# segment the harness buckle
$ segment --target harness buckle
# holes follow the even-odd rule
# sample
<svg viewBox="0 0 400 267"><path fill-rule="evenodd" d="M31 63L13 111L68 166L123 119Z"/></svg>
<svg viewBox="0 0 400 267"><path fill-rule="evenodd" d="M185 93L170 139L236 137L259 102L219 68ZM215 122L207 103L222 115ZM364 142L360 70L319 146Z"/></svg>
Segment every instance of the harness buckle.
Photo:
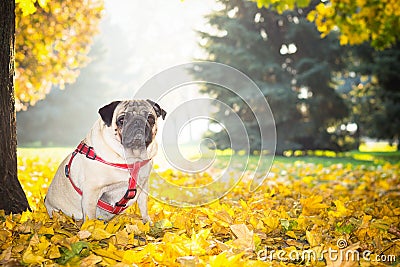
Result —
<svg viewBox="0 0 400 267"><path fill-rule="evenodd" d="M66 177L69 177L69 166L67 165L65 165L65 173Z"/></svg>
<svg viewBox="0 0 400 267"><path fill-rule="evenodd" d="M137 190L136 188L128 188L123 198L126 199L130 200L131 199L132 199L136 196ZM133 196L130 196L131 191L132 192L134 192Z"/></svg>
<svg viewBox="0 0 400 267"><path fill-rule="evenodd" d="M93 149L93 147L89 146L88 145L88 149L86 153L86 157L89 159L94 160L96 159L96 155ZM90 156L90 151L93 151L93 156Z"/></svg>
<svg viewBox="0 0 400 267"><path fill-rule="evenodd" d="M122 204L118 202L117 203L116 201L115 206L120 207L126 207L126 204Z"/></svg>
<svg viewBox="0 0 400 267"><path fill-rule="evenodd" d="M84 143L80 143L80 144L77 148L77 150L76 148L77 153L82 153L82 152L84 149L86 145Z"/></svg>

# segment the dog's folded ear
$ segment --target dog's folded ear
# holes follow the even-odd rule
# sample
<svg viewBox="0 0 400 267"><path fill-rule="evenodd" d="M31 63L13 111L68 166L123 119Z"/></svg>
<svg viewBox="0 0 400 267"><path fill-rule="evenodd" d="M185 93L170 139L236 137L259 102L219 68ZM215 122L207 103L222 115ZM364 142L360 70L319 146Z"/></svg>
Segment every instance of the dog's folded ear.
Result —
<svg viewBox="0 0 400 267"><path fill-rule="evenodd" d="M150 103L154 109L157 115L157 117L160 117L161 116L163 120L164 120L167 113L167 112L160 107L159 104L158 104L151 100L147 99L146 101Z"/></svg>
<svg viewBox="0 0 400 267"><path fill-rule="evenodd" d="M117 106L121 101L114 101L107 105L106 105L99 109L99 111L98 111L102 119L107 126L110 127L111 125L114 111Z"/></svg>

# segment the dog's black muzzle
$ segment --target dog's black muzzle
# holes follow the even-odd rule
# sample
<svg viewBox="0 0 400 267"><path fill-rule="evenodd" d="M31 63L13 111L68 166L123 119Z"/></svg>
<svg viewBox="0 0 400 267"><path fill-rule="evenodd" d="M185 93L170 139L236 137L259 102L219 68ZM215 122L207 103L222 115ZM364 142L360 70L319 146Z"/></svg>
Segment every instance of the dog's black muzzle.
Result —
<svg viewBox="0 0 400 267"><path fill-rule="evenodd" d="M122 132L122 144L125 148L136 149L142 149L147 147L151 142L151 131L149 123L147 122L147 118L138 115L134 116L125 116L125 120ZM148 139L150 135L150 140Z"/></svg>

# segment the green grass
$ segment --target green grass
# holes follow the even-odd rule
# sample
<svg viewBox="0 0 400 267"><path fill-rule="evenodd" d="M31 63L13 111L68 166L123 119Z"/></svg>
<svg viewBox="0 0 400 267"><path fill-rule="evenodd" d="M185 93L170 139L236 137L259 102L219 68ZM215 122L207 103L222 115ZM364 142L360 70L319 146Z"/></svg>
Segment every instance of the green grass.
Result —
<svg viewBox="0 0 400 267"><path fill-rule="evenodd" d="M399 151L391 152L367 152L355 151L351 151L350 153L351 157L359 161L372 161L375 163L381 164L383 162L389 162L393 164L400 163L400 153Z"/></svg>
<svg viewBox="0 0 400 267"><path fill-rule="evenodd" d="M301 162L302 163L310 163L325 166L329 166L335 164L340 164L345 165L350 164L354 166L358 166L362 165L369 166L375 166L384 164L387 162L395 164L400 162L400 153L398 153L392 157L385 155L380 154L376 156L369 154L362 154L363 159L358 157L361 154L354 154L358 156L355 158L353 156L337 157L310 156L294 156L290 157L280 156L274 156L274 163L293 164ZM226 155L217 156L217 167L223 167L230 160L230 156ZM258 156L250 155L248 158L250 168L257 166L259 158ZM244 162L248 159L246 155L232 155L236 160L240 160ZM271 158L271 156L266 156L267 158Z"/></svg>
<svg viewBox="0 0 400 267"><path fill-rule="evenodd" d="M329 166L335 164L341 164L345 165L349 164L354 165L375 165L378 163L377 162L366 160L358 160L351 157L335 157L313 156L309 156L291 157L277 156L274 161L276 162L285 163L292 163L300 161L301 162L307 163L320 164L324 166Z"/></svg>
<svg viewBox="0 0 400 267"><path fill-rule="evenodd" d="M350 152L337 153L330 151L312 151L307 155L305 155L299 151L289 152L291 153L284 153L291 156L274 156L274 163L294 164L299 162L306 163L320 164L323 166L329 166L335 164L340 164L345 165L350 164L354 166L358 166L362 165L369 166L375 166L382 165L386 163L396 164L400 164L400 151L378 152L372 150L368 152L364 151L355 150ZM248 162L250 168L258 166L259 156L253 155L248 156L238 153L232 154L232 152L217 152L216 163L217 163L216 167L224 168L231 159L231 155L237 161ZM264 156L269 159L273 156Z"/></svg>
<svg viewBox="0 0 400 267"><path fill-rule="evenodd" d="M291 155L289 156L275 156L274 162L281 163L293 164L296 162L300 162L318 164L325 166L329 166L335 164L341 164L345 165L350 164L356 166L362 165L371 166L375 166L384 164L388 162L392 164L400 164L400 151L397 151L396 146L389 145L388 142L381 141L379 142L371 142L360 145L359 150L355 150L341 153L337 153L330 151L309 151L309 155L304 155L304 153L300 151L289 151L284 155ZM230 156L225 153L217 153L217 158L223 160L229 160ZM250 156L249 162L253 164L258 160L258 156ZM245 161L247 156L234 154L234 157L241 157Z"/></svg>

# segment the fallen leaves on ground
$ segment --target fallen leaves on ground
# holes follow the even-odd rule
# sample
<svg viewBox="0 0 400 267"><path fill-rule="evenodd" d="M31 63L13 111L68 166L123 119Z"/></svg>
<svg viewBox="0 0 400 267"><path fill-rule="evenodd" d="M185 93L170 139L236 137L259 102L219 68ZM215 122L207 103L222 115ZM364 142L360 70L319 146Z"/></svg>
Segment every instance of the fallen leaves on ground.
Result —
<svg viewBox="0 0 400 267"><path fill-rule="evenodd" d="M248 189L250 185L245 179L223 198L208 205L191 208L172 207L150 198L149 213L155 225L143 224L135 206L110 221L90 220L82 223L57 212L51 220L43 204L43 198L57 166L57 160L19 157L19 177L35 211L11 216L0 212L0 265L22 264L26 266L50 266L64 265L75 266L275 266L383 266L400 263L400 176L399 165L386 165L374 167L334 165L327 167L299 162L292 164L274 164L271 170L274 174L255 192L251 193ZM196 183L196 181L185 181L185 174L177 174L180 183Z"/></svg>

